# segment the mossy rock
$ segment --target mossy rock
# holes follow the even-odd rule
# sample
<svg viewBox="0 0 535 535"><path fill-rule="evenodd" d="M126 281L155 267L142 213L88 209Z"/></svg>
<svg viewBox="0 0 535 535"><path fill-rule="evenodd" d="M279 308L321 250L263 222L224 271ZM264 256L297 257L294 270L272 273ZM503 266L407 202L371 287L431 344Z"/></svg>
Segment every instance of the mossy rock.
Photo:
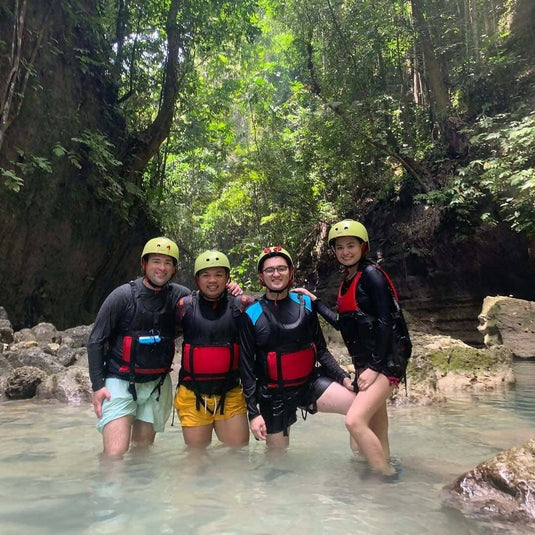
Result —
<svg viewBox="0 0 535 535"><path fill-rule="evenodd" d="M453 346L448 348L430 351L428 356L429 360L434 367L442 372L474 372L483 371L490 372L495 371L500 367L504 365L510 365L512 360L512 352L508 349L504 347L498 347L490 349L480 349L468 347L463 347Z"/></svg>

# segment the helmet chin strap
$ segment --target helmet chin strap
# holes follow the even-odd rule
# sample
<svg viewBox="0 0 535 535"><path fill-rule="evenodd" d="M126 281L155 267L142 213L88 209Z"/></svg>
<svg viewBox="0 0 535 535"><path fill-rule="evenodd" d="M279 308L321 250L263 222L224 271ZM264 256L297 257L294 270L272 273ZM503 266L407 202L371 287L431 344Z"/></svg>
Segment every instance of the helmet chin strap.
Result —
<svg viewBox="0 0 535 535"><path fill-rule="evenodd" d="M160 285L156 284L145 275L144 279L149 285L152 288L156 291L161 291L165 285Z"/></svg>

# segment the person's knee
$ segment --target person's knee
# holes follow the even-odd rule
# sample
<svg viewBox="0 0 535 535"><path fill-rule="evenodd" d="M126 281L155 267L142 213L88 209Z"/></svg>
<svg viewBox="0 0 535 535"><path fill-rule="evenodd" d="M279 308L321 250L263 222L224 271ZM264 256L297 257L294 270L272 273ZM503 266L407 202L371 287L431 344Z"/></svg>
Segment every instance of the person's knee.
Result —
<svg viewBox="0 0 535 535"><path fill-rule="evenodd" d="M204 449L208 447L211 443L211 436L210 438L204 439L186 439L185 437L185 443L188 448L197 449Z"/></svg>
<svg viewBox="0 0 535 535"><path fill-rule="evenodd" d="M357 434L367 427L367 423L361 418L352 415L350 416L346 416L345 425L348 431L352 434Z"/></svg>
<svg viewBox="0 0 535 535"><path fill-rule="evenodd" d="M248 445L249 441L249 437L248 434L245 438L245 436L240 437L240 436L233 437L233 438L224 442L227 445L234 448L240 448Z"/></svg>

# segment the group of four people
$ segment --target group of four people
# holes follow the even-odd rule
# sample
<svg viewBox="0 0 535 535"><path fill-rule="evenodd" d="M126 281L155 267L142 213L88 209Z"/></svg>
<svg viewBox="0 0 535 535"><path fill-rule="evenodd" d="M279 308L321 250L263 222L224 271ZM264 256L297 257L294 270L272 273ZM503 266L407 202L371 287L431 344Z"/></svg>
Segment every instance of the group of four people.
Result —
<svg viewBox="0 0 535 535"><path fill-rule="evenodd" d="M204 448L211 442L213 430L223 444L238 447L248 444L249 429L256 439L265 440L269 449L280 449L288 446L290 426L296 422L298 409L312 414L318 411L345 414L352 446L364 456L372 470L387 476L396 472L389 462L388 423L386 401L400 380L399 371L388 367L393 333L393 305L390 287L381 270L368 259L369 240L366 228L354 220L345 220L332 226L328 239L336 257L345 270L338 296L338 314L334 313L305 288L291 289L294 281L294 266L290 253L280 246L265 248L258 257L257 272L266 292L258 301L243 295L238 285L230 282L230 265L227 257L219 251L207 251L196 258L194 270L197 290L193 292L171 281L177 271L178 246L163 236L148 241L141 255L142 277L116 288L106 299L98 313L88 344L89 369L93 390L93 405L103 437L104 454L109 457L121 457L131 446L146 446L153 443L156 432L162 432L174 404L181 422L185 444L193 448ZM340 331L355 366L355 381L340 367L328 349L318 319L317 312ZM183 332L182 358L174 403L170 375L178 328Z"/></svg>

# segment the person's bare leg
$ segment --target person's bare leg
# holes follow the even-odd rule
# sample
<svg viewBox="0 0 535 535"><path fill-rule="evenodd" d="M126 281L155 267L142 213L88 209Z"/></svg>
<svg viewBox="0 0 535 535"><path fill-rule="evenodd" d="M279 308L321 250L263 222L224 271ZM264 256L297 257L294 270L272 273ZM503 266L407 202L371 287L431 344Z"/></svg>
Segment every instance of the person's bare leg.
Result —
<svg viewBox="0 0 535 535"><path fill-rule="evenodd" d="M363 454L372 470L378 471L383 474L390 474L394 472L393 468L388 466L387 460L387 456L380 439L370 427L370 422L375 414L381 410L387 399L391 394L393 388L389 385L388 380L384 375L380 374L374 383L367 390L359 391L353 403L346 416L346 427L357 442L359 450Z"/></svg>
<svg viewBox="0 0 535 535"><path fill-rule="evenodd" d="M213 425L208 423L207 425L193 426L183 426L182 429L185 444L191 448L205 448L210 445L212 437Z"/></svg>
<svg viewBox="0 0 535 535"><path fill-rule="evenodd" d="M372 417L369 424L370 428L376 435L379 439L383 448L387 461L390 457L390 453L388 433L388 414L387 410L386 401Z"/></svg>
<svg viewBox="0 0 535 535"><path fill-rule="evenodd" d="M108 422L102 430L103 442L103 456L109 459L120 459L128 451L130 444L132 428L133 416L125 416Z"/></svg>
<svg viewBox="0 0 535 535"><path fill-rule="evenodd" d="M336 413L346 415L356 397L355 393L350 391L338 383L332 383L318 399L317 402L317 408L319 412L332 413ZM350 434L350 447L354 452L358 452L358 445L354 439Z"/></svg>
<svg viewBox="0 0 535 535"><path fill-rule="evenodd" d="M330 413L336 413L346 415L356 397L355 393L350 391L338 383L333 382L329 386L317 400L317 408L319 412Z"/></svg>
<svg viewBox="0 0 535 535"><path fill-rule="evenodd" d="M287 436L284 436L283 432L275 433L271 434L267 434L266 441L269 453L277 455L284 453L289 445L289 435L291 429L287 428Z"/></svg>
<svg viewBox="0 0 535 535"><path fill-rule="evenodd" d="M241 447L247 445L249 441L249 425L246 413L238 414L228 419L218 420L214 423L216 435L223 444L233 447Z"/></svg>
<svg viewBox="0 0 535 535"><path fill-rule="evenodd" d="M138 450L145 449L154 443L156 432L155 434L154 428L152 423L147 422L140 420L135 420L133 425L132 432L132 447Z"/></svg>

